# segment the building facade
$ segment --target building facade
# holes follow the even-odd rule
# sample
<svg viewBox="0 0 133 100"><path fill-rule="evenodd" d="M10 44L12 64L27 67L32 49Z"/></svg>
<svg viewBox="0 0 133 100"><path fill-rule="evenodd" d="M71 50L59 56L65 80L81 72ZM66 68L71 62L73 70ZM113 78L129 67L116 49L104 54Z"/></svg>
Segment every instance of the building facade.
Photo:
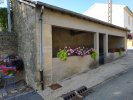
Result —
<svg viewBox="0 0 133 100"><path fill-rule="evenodd" d="M71 46L72 48L76 48L80 46L83 46L89 48L93 48L96 50L97 54L97 62L99 65L100 54L103 53L106 58L110 58L112 54L112 53L109 52L109 49L118 48L122 48L126 51L127 36L128 30L122 27L121 27L101 21L98 20L90 17L85 16L81 14L50 5L40 2L33 2L25 0L14 0L13 9L14 14L13 17L15 21L14 24L14 31L17 33L18 37L18 52L23 59L24 60L25 70L25 76L26 82L34 88L39 89L42 83L46 86L55 83L72 76L72 75L83 72L87 70L91 70L90 66L94 61L89 54L83 57L79 56L69 56L66 61L62 61L58 58L56 56L60 48L61 49L62 49L66 46ZM40 68L43 72L43 78L44 78L43 82L40 82ZM43 66L40 65L40 58L43 58ZM118 55L114 53L114 57L118 58L119 56ZM40 51L41 47L42 49L42 55L40 55ZM42 38L42 47L41 46L40 44L41 40L41 36ZM42 37L40 34L42 33Z"/></svg>
<svg viewBox="0 0 133 100"><path fill-rule="evenodd" d="M130 33L133 34L133 13L127 6L123 5L116 4L112 4L112 24L116 24L115 25L130 29ZM95 4L91 6L88 10L84 12L85 15L98 19L103 21L108 22L108 4L96 3ZM132 40L128 40L128 48L129 48L133 47L133 45Z"/></svg>

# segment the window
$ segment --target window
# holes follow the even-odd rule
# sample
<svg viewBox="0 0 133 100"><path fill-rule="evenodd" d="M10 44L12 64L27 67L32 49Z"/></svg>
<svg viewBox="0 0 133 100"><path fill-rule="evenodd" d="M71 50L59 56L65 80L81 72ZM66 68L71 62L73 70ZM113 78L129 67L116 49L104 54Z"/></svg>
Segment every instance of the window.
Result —
<svg viewBox="0 0 133 100"><path fill-rule="evenodd" d="M128 16L128 24L130 27L130 16Z"/></svg>

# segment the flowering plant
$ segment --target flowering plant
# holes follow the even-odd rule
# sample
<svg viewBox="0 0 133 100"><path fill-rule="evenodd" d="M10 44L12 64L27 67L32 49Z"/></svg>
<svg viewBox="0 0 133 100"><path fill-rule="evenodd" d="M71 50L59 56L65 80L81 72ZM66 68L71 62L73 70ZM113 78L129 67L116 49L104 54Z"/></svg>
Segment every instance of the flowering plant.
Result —
<svg viewBox="0 0 133 100"><path fill-rule="evenodd" d="M128 34L127 37L127 39L132 40L133 39L133 35L132 34Z"/></svg>
<svg viewBox="0 0 133 100"><path fill-rule="evenodd" d="M123 48L114 48L107 50L112 53L119 52L124 52L126 50Z"/></svg>
<svg viewBox="0 0 133 100"><path fill-rule="evenodd" d="M4 57L5 56L0 56L0 65L3 66L12 67L10 66L15 66L17 71L19 71L23 70L24 66L23 59L22 61L21 57L16 54L10 54L12 55L8 55Z"/></svg>
<svg viewBox="0 0 133 100"><path fill-rule="evenodd" d="M88 55L90 51L89 49L84 47L80 47L72 49L70 46L69 48L67 48L68 55L72 55L83 56Z"/></svg>
<svg viewBox="0 0 133 100"><path fill-rule="evenodd" d="M2 70L5 75L12 76L16 74L16 70L12 68L7 68Z"/></svg>
<svg viewBox="0 0 133 100"><path fill-rule="evenodd" d="M16 68L12 66L13 67L9 67L3 66L1 64L0 69L2 69L2 72L6 75L11 76L16 74L17 73Z"/></svg>
<svg viewBox="0 0 133 100"><path fill-rule="evenodd" d="M89 55L90 54L93 59L96 60L97 55L96 51L92 48L90 49L83 47L72 48L70 47L65 46L65 47L62 51L61 48L57 54L57 57L61 59L62 60L66 60L68 56L76 56L74 55L78 56L82 56Z"/></svg>

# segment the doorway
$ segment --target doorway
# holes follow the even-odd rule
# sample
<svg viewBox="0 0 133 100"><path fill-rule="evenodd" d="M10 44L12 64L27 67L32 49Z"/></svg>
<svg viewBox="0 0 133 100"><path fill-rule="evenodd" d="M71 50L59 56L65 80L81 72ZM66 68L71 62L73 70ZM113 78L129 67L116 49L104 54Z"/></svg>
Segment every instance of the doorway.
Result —
<svg viewBox="0 0 133 100"><path fill-rule="evenodd" d="M104 64L105 60L104 62L104 34L99 34L99 65L100 65Z"/></svg>

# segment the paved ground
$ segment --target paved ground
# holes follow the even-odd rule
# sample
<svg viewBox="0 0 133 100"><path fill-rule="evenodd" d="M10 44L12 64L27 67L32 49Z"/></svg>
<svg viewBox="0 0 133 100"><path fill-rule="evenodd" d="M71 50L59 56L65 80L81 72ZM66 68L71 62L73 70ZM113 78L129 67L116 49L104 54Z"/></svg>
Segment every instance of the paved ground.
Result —
<svg viewBox="0 0 133 100"><path fill-rule="evenodd" d="M24 94L19 95L11 98L9 99L5 99L8 100L43 100L41 96L39 95L34 91Z"/></svg>
<svg viewBox="0 0 133 100"><path fill-rule="evenodd" d="M129 56L119 59L111 63L110 63L103 65L96 69L83 73L75 75L74 76L59 83L59 84L63 85L61 86L63 87L56 90L52 90L48 87L44 90L46 91L40 91L39 94L43 97L39 96L36 92L32 90L32 92L27 88L22 88L22 92L9 99L3 99L6 100L43 100L42 97L44 98L46 100L62 100L62 98L60 98L61 95L68 92L76 89L82 86L87 86L88 88L94 86L113 76L130 68L132 68L132 70L128 71L127 73L122 75L118 78L114 79L95 89L94 90L95 92L88 96L85 100L133 100L133 77L132 79L133 74L133 66L131 66L133 63L133 51L129 51ZM25 92L25 89L26 89L26 91L30 91L30 92Z"/></svg>
<svg viewBox="0 0 133 100"><path fill-rule="evenodd" d="M102 84L102 85L97 87L97 88L94 89L95 92L94 92L87 97L86 98L85 100L133 100L133 67L132 69L123 74L116 78L107 82L107 83ZM129 51L129 53L133 53L133 51Z"/></svg>
<svg viewBox="0 0 133 100"><path fill-rule="evenodd" d="M1 88L0 91L0 100L43 100L41 96L37 94L38 93L33 90L33 89L26 85L24 81L19 81L21 82L17 82L16 85L16 89L13 88L13 86L8 87L7 89Z"/></svg>
<svg viewBox="0 0 133 100"><path fill-rule="evenodd" d="M89 88L90 88L97 85L97 84L101 84L104 81L111 78L112 77L126 70L128 70L128 69L133 67L132 64L133 66L133 53L131 52L129 53L128 51L128 55L120 59L113 61L113 62L102 65L97 68L90 71L87 71L83 73L77 74L69 78L62 81L58 82L62 87L56 90L52 90L52 89L48 87L43 91L39 91L38 93L46 100L63 100L62 95L63 94L70 93L68 92L73 91L83 86L85 86ZM99 98L98 100L100 100ZM107 98L106 100L108 100Z"/></svg>

